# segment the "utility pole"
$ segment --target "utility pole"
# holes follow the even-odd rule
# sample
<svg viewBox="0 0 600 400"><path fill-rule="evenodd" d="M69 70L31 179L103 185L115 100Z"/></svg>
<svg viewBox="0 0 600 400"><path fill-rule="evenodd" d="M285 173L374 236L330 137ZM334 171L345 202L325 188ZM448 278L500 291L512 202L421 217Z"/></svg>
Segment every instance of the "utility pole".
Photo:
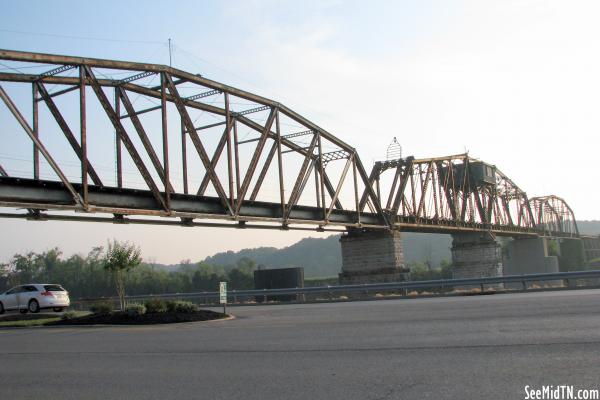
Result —
<svg viewBox="0 0 600 400"><path fill-rule="evenodd" d="M171 38L169 38L168 41L169 59L169 66L172 67L172 53Z"/></svg>

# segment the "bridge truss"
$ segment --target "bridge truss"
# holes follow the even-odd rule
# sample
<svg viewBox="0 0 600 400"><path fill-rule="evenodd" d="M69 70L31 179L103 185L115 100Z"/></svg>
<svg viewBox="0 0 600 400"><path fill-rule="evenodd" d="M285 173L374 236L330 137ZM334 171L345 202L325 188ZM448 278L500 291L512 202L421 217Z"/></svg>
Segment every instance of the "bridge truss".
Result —
<svg viewBox="0 0 600 400"><path fill-rule="evenodd" d="M355 148L278 102L184 71L160 65L0 50L0 60L6 69L0 73L0 97L6 107L0 113L5 138L0 155L0 207L27 211L1 213L1 217L201 226L250 227L276 229L395 229L438 232L489 231L503 235L578 235L573 213L565 202L555 197L532 200L496 168L465 155L419 160L410 157L376 163L369 176ZM27 139L26 156L18 142ZM18 162L27 162L27 168L18 167Z"/></svg>

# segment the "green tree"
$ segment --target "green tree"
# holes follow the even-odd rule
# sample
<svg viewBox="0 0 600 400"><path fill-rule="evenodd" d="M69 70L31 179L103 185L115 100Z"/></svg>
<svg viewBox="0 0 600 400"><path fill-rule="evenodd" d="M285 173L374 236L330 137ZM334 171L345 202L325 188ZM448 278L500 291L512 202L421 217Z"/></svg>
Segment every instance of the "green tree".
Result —
<svg viewBox="0 0 600 400"><path fill-rule="evenodd" d="M137 246L128 242L118 242L116 239L111 242L109 242L104 259L104 269L112 273L119 299L121 310L124 310L125 306L125 280L127 273L139 266L142 260L141 257L141 251Z"/></svg>

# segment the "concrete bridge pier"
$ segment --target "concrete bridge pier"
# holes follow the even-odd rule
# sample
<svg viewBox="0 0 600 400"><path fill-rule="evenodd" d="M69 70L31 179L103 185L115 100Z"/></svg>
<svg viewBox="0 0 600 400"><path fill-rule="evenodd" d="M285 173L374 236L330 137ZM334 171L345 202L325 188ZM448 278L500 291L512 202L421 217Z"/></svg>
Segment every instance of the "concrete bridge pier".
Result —
<svg viewBox="0 0 600 400"><path fill-rule="evenodd" d="M409 271L404 265L401 232L396 230L392 231L380 230L357 230L353 229L344 234L340 239L342 254L342 271L339 275L340 284L352 284L386 282L395 282L409 280Z"/></svg>
<svg viewBox="0 0 600 400"><path fill-rule="evenodd" d="M489 233L470 233L460 233L452 235L453 239L451 251L452 255L452 271L454 279L492 277L503 276L502 252L501 247ZM492 285L495 287L501 287L501 285Z"/></svg>
<svg viewBox="0 0 600 400"><path fill-rule="evenodd" d="M554 273L559 272L559 261L557 256L549 255L548 248L548 238L542 237L534 238L516 238L508 243L505 259L505 275L512 275L548 273Z"/></svg>
<svg viewBox="0 0 600 400"><path fill-rule="evenodd" d="M549 255L548 247L549 239L545 237L537 237L533 238L516 238L508 243L507 250L505 256L505 275L512 275L550 273L555 273L560 271L558 257L554 255ZM542 286L549 285L560 285L562 281L541 281L531 283ZM520 288L521 284L510 284L510 288Z"/></svg>

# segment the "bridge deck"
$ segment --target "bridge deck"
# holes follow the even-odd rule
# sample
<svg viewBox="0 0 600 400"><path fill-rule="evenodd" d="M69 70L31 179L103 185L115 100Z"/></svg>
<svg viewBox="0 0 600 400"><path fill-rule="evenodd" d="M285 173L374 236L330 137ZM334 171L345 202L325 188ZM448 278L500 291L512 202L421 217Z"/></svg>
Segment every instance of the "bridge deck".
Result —
<svg viewBox="0 0 600 400"><path fill-rule="evenodd" d="M247 227L269 229L300 229L299 225L310 230L326 230L325 225L340 228L355 228L384 229L389 228L375 213L361 212L361 223L357 224L355 211L349 210L333 210L326 223L323 219L323 209L310 206L297 205L292 210L286 224L283 224L282 211L279 203L259 202L245 202L240 211L240 216L235 218L227 214L218 197L177 194L172 195L169 211L162 209L149 190L127 189L89 185L89 206L87 210L73 202L71 195L61 182L7 177L0 177L0 206L29 209L29 213L1 213L0 217L51 220L155 224L190 226L211 226L241 228ZM398 217L394 224L395 228L409 232L451 233L468 232L491 232L500 236L538 236L540 232L515 226L486 226L482 224L426 219L415 219L408 217ZM63 211L86 213L76 215L61 213L55 213ZM220 222L199 222L194 220L220 220ZM138 217L169 217L174 219L143 218ZM102 217L101 214L114 214L114 217ZM80 185L74 184L75 190L81 190ZM255 222L260 224L249 225L245 222ZM35 210L45 211L41 214L31 211ZM126 216L134 216L139 218L123 218ZM51 215L47 211L55 212Z"/></svg>

